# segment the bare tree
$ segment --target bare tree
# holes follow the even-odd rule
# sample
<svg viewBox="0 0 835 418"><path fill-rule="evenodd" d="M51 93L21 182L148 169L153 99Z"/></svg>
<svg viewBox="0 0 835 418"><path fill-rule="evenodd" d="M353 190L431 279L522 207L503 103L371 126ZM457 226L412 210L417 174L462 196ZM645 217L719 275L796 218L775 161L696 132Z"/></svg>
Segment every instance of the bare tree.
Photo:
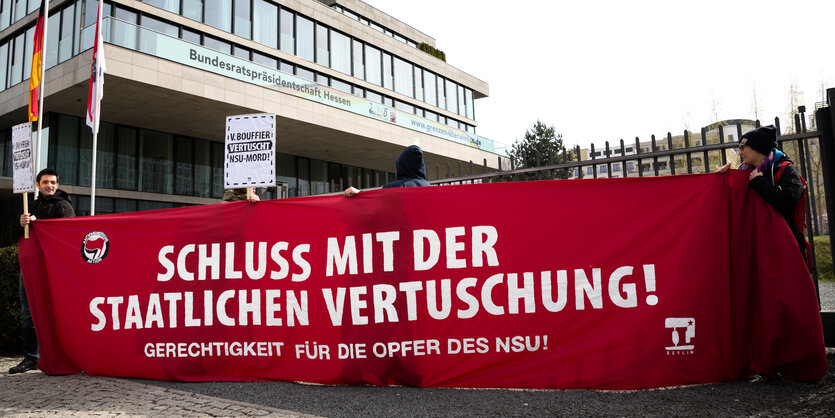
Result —
<svg viewBox="0 0 835 418"><path fill-rule="evenodd" d="M719 98L714 89L711 93L711 113L713 117L713 122L719 122L719 114L721 111L721 99Z"/></svg>
<svg viewBox="0 0 835 418"><path fill-rule="evenodd" d="M759 120L760 116L763 112L761 105L759 103L759 98L757 90L756 82L754 82L752 86L752 99L751 110L754 116L754 120Z"/></svg>
<svg viewBox="0 0 835 418"><path fill-rule="evenodd" d="M794 117L798 112L798 106L803 105L803 93L797 85L796 81L793 81L790 85L788 93L789 95L789 100L787 112L787 118L783 128L784 134L792 134L799 131L799 127L795 127Z"/></svg>

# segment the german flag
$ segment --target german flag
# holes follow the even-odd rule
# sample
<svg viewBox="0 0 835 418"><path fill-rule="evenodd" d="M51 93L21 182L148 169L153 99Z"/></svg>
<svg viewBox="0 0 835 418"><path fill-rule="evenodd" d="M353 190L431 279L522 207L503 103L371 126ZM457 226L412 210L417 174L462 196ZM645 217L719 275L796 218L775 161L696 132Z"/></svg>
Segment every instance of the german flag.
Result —
<svg viewBox="0 0 835 418"><path fill-rule="evenodd" d="M39 101L41 89L41 78L43 63L43 48L44 26L47 0L42 0L42 4L38 16L34 35L33 52L31 71L29 94L29 122L37 121L39 112Z"/></svg>

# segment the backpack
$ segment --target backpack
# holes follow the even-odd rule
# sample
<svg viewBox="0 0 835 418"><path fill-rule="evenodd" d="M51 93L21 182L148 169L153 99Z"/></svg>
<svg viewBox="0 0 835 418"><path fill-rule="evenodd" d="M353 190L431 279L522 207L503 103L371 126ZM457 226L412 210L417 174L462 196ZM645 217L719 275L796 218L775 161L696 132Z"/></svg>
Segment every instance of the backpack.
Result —
<svg viewBox="0 0 835 418"><path fill-rule="evenodd" d="M807 266L811 271L811 245L807 239L804 232L806 228L806 208L807 204L806 200L808 188L807 182L802 176L798 175L803 185L803 193L796 205L793 219L801 234L803 234L804 238L806 253L806 260ZM789 160L784 160L779 164L779 168L774 173L774 184L776 185L780 180L787 166L793 163Z"/></svg>

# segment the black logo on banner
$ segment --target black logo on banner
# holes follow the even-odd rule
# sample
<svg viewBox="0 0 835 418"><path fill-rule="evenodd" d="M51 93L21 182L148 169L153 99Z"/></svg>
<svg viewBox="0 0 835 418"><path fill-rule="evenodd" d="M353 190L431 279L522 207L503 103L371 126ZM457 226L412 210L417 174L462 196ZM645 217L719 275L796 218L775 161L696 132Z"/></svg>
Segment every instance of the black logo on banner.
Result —
<svg viewBox="0 0 835 418"><path fill-rule="evenodd" d="M107 237L103 232L97 231L93 231L86 235L83 241L81 249L81 255L87 263L96 264L102 261L108 253L109 247L109 241Z"/></svg>

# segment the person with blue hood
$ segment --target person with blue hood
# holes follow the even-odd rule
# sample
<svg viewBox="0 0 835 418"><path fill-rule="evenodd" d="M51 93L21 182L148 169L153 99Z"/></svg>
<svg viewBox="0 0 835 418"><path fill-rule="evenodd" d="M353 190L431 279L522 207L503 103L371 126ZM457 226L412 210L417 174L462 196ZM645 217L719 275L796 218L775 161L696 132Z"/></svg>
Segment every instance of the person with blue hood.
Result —
<svg viewBox="0 0 835 418"><path fill-rule="evenodd" d="M778 211L786 221L796 240L804 258L808 262L807 244L802 230L805 226L805 200L806 187L805 183L787 154L777 148L777 130L775 126L770 125L757 128L742 135L739 142L739 153L743 163L737 169L751 170L749 177L749 187L753 189ZM731 162L719 169L718 172L725 172L730 168Z"/></svg>
<svg viewBox="0 0 835 418"><path fill-rule="evenodd" d="M427 170L423 158L423 154L421 148L416 145L411 145L403 150L396 161L396 179L392 182L386 184L381 188L408 187L415 187L430 186L427 180ZM360 192L355 187L350 187L343 192L345 197L351 197Z"/></svg>

